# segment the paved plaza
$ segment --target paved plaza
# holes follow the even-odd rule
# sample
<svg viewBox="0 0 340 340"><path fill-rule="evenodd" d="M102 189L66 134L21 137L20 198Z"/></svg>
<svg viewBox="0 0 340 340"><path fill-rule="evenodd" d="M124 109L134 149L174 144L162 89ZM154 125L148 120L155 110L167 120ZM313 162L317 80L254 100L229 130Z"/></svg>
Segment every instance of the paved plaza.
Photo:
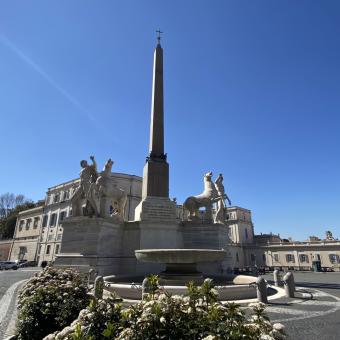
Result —
<svg viewBox="0 0 340 340"><path fill-rule="evenodd" d="M267 312L272 322L282 322L286 327L287 335L287 339L306 340L320 340L324 339L331 340L338 340L340 337L340 273L312 273L305 272L301 273L294 273L297 286L297 291L294 299L282 298L270 302L267 308ZM13 330L13 314L15 317L15 302L18 291L25 281L40 269L28 268L15 271L0 271L0 340L6 338ZM272 274L268 274L264 276L270 283L272 279Z"/></svg>
<svg viewBox="0 0 340 340"><path fill-rule="evenodd" d="M15 270L0 271L0 340L4 339L8 336L11 335L14 329L14 325L16 312L15 304L17 295L20 289L27 279L28 279L35 274L39 268L27 268Z"/></svg>
<svg viewBox="0 0 340 340"><path fill-rule="evenodd" d="M333 340L340 340L340 273L323 273L295 272L294 275L297 287L297 291L293 299L284 298L276 300L270 303L267 308L267 313L272 321L283 323L286 327L287 339L306 340L322 339ZM269 274L264 277L269 281L272 280L273 276Z"/></svg>

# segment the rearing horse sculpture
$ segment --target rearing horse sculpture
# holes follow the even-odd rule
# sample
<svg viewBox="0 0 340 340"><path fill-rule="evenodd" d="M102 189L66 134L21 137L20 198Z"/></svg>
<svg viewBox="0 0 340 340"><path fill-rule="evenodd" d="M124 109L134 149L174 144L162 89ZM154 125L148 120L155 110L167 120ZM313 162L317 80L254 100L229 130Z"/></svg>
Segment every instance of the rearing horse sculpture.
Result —
<svg viewBox="0 0 340 340"><path fill-rule="evenodd" d="M212 180L212 172L210 171L204 175L204 192L199 195L195 196L191 196L186 199L183 205L185 209L189 211L188 219L190 220L199 218L199 208L205 207L205 219L212 219L212 205L215 199L219 195Z"/></svg>

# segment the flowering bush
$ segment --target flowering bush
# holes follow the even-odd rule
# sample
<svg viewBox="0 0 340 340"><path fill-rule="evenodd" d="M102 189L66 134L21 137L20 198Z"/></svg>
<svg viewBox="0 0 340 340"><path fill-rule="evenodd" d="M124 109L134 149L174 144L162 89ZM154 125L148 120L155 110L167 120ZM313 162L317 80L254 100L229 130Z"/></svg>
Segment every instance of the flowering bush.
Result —
<svg viewBox="0 0 340 340"><path fill-rule="evenodd" d="M87 295L87 287L83 281L83 279L79 273L70 269L64 270L48 267L28 281L19 295L18 304L18 339L28 340L37 339L41 339L46 335L56 330L61 329L70 324L78 315L80 310L84 308L88 305L89 299Z"/></svg>
<svg viewBox="0 0 340 340"><path fill-rule="evenodd" d="M142 301L125 309L122 308L120 303L114 298L99 301L81 312L78 318L72 325L61 332L48 336L45 340L61 339L76 340L85 339L89 340L106 339L130 340L161 339L195 339L199 340L226 339L245 339L252 340L265 339L269 340L280 339L284 337L283 324L271 324L264 312L265 304L259 303L250 305L252 311L249 316L234 303L223 305L217 301L217 292L214 288L211 280L207 279L200 288L191 283L188 285L189 291L188 296L170 295L157 287Z"/></svg>

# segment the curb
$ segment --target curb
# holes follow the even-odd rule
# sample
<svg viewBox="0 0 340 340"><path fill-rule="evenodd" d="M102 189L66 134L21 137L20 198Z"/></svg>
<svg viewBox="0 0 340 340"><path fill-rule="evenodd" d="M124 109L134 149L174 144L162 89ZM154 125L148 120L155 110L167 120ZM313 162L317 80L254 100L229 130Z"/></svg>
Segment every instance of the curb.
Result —
<svg viewBox="0 0 340 340"><path fill-rule="evenodd" d="M3 339L6 340L12 340L17 338L18 337L14 334L16 330L17 312L18 290L19 291L28 280L26 279L18 282L20 282L20 283L16 288L12 297L12 302L14 298L14 308L7 327L4 333L5 338Z"/></svg>

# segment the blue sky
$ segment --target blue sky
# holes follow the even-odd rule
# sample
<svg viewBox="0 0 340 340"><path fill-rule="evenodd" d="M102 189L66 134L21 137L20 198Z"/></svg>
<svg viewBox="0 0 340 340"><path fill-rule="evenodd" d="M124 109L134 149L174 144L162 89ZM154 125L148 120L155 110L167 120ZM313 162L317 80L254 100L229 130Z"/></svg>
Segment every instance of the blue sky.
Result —
<svg viewBox="0 0 340 340"><path fill-rule="evenodd" d="M203 187L202 176L207 171L224 174L224 183L233 204L252 210L256 233L278 232L283 236L302 240L311 235L323 236L325 230L331 229L335 237L340 237L340 133L340 3L336 1L110 1L66 0L50 1L0 1L0 100L2 160L0 170L0 192L21 193L34 200L43 198L48 187L78 177L80 160L94 153L100 166L110 157L115 160L113 171L141 175L147 153L150 113L153 51L156 41L155 29L163 30L166 132L165 146L170 166L170 192L181 202L189 195L201 193Z"/></svg>

